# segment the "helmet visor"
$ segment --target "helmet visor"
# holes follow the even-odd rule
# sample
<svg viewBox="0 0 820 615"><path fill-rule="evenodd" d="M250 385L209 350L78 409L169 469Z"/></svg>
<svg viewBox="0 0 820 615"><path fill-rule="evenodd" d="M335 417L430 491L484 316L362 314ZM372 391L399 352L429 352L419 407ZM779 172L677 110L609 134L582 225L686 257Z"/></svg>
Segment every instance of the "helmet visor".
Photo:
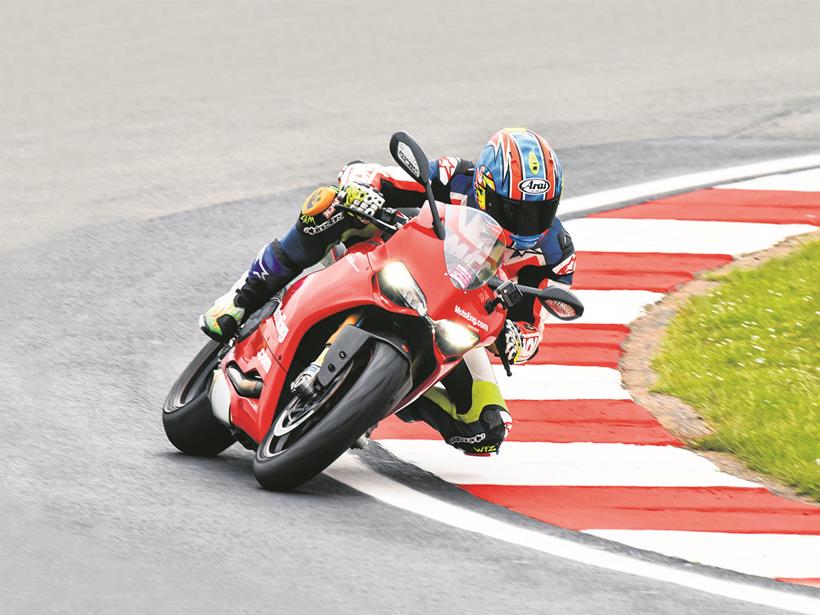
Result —
<svg viewBox="0 0 820 615"><path fill-rule="evenodd" d="M486 190L485 199L487 212L505 229L516 235L528 236L541 234L548 230L556 214L560 196L546 201L521 201L504 198L491 190Z"/></svg>

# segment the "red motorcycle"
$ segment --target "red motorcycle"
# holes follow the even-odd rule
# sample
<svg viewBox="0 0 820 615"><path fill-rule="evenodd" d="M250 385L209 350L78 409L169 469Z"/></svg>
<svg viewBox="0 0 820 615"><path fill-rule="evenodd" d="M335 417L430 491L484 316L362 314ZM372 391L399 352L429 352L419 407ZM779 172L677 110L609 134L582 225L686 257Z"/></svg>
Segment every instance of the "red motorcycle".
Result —
<svg viewBox="0 0 820 615"><path fill-rule="evenodd" d="M288 491L318 475L378 422L411 403L448 374L469 350L493 344L503 327L507 309L523 299L524 294L535 295L549 312L564 321L580 317L584 308L573 294L560 288L534 289L499 278L505 247L501 226L483 211L465 206L443 205L441 214L430 187L428 159L416 142L405 133L395 133L389 147L396 162L426 189L427 203L413 218L387 207L366 219L380 229L374 238L352 245L336 263L298 279L251 317L228 346L209 341L173 385L164 403L163 421L168 440L184 454L214 456L236 441L256 452L252 471L262 487ZM318 367L306 379L305 370L312 363Z"/></svg>

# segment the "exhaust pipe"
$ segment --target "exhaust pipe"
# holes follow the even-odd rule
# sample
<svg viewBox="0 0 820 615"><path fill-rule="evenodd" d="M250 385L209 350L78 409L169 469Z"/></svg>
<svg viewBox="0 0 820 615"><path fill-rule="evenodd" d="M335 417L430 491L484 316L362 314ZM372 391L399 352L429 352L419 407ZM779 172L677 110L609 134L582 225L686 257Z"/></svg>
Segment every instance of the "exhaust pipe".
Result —
<svg viewBox="0 0 820 615"><path fill-rule="evenodd" d="M236 365L231 364L226 367L227 374L231 382L241 396L251 398L260 398L263 386L263 382L259 379L246 377Z"/></svg>

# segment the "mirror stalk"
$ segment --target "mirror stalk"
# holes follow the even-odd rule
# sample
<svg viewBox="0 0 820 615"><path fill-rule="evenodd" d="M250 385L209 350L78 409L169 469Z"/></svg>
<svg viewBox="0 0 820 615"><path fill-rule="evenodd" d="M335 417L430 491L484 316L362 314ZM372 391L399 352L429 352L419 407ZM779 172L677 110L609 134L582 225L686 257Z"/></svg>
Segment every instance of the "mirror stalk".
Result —
<svg viewBox="0 0 820 615"><path fill-rule="evenodd" d="M394 159L404 171L418 183L424 187L427 201L430 207L432 215L432 227L437 237L442 241L445 237L445 230L439 215L429 176L429 161L425 153L414 139L404 132L400 131L392 135L389 146L392 155Z"/></svg>
<svg viewBox="0 0 820 615"><path fill-rule="evenodd" d="M431 209L432 217L432 227L439 240L444 240L445 236L445 230L438 212L437 205L432 190L429 180L425 186L427 199Z"/></svg>

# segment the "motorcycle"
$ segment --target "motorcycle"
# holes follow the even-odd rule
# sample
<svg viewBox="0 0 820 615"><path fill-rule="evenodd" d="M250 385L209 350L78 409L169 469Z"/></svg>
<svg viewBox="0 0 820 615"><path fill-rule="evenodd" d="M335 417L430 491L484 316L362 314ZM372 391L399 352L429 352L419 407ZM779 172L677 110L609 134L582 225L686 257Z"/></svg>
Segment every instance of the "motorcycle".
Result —
<svg viewBox="0 0 820 615"><path fill-rule="evenodd" d="M373 215L349 211L379 228L373 238L350 246L335 263L298 279L250 317L227 346L210 340L178 378L164 402L163 423L168 440L184 454L213 457L237 441L255 452L252 472L265 489L284 491L294 489L323 471L383 419L404 408L445 377L470 349L502 344L506 310L533 294L549 313L564 321L582 316L583 304L569 291L555 287L543 289L521 286L506 279L500 268L505 251L502 227L480 209L436 203L429 181L429 161L419 145L405 132L393 134L389 150L400 167L425 189L426 203L414 217L404 216L399 210L384 207ZM508 374L511 370L502 348L497 348ZM305 377L311 363L315 370Z"/></svg>

